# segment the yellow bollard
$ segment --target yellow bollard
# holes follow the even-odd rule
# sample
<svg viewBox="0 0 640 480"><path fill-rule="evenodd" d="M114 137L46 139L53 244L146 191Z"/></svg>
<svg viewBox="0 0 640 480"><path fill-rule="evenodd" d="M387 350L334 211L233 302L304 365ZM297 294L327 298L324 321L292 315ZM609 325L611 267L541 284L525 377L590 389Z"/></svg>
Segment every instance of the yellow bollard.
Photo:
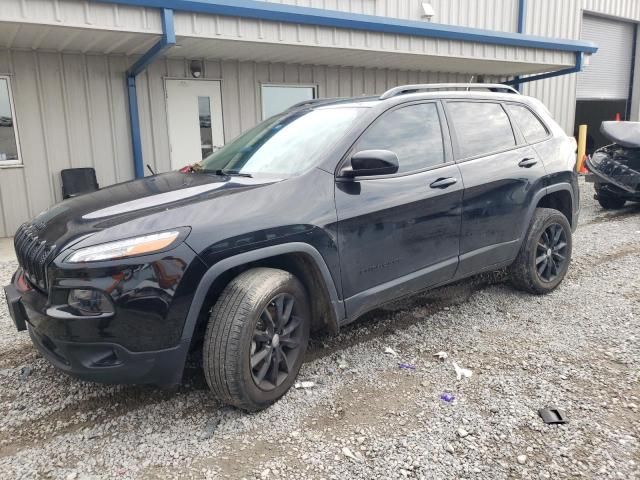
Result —
<svg viewBox="0 0 640 480"><path fill-rule="evenodd" d="M586 151L587 131L588 125L580 125L578 133L578 153L577 157L576 168L578 172L582 172L586 155Z"/></svg>

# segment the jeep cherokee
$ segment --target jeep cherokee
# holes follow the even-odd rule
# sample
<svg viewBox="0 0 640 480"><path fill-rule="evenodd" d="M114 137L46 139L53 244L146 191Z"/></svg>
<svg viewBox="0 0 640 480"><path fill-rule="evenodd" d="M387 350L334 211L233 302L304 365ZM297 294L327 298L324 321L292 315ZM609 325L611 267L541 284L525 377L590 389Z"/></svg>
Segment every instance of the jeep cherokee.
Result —
<svg viewBox="0 0 640 480"><path fill-rule="evenodd" d="M575 170L575 140L566 136L541 103L502 85L451 84L398 86L379 97L321 100L299 104L253 128L191 168L132 181L63 201L20 227L14 238L19 267L5 291L10 312L18 330L27 330L36 348L57 368L86 380L113 383L180 384L188 353L201 351L204 373L213 394L222 401L247 410L265 409L289 390L300 368L311 331L326 329L334 331L383 303L483 272L508 267L514 286L537 295L552 291L564 278L571 258L573 229L577 226L579 195Z"/></svg>

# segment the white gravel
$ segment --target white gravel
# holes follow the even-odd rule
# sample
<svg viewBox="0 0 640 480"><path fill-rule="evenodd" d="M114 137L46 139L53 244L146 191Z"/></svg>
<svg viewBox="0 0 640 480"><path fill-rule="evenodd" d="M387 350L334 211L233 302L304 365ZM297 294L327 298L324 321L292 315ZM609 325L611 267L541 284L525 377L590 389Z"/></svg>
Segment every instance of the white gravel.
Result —
<svg viewBox="0 0 640 480"><path fill-rule="evenodd" d="M292 389L278 404L259 414L247 414L218 404L208 393L200 373L190 371L187 384L174 393L149 387L107 386L85 383L60 374L35 353L26 334L15 333L2 298L0 310L0 478L323 478L327 479L376 478L609 478L640 479L640 205L616 213L604 212L592 201L592 186L585 185L581 226L575 236L574 261L564 285L548 296L534 297L511 289L500 274L484 276L403 301L370 314L337 336L315 339L299 380L313 382L305 388ZM547 427L538 416L538 409L553 405L565 411L569 424ZM15 265L0 262L0 280L8 282ZM452 362L474 373L458 382ZM444 392L455 395L453 403L439 399ZM432 355L443 350L449 357L442 361ZM399 362L417 366L415 370L398 368ZM388 346L399 356L383 354Z"/></svg>

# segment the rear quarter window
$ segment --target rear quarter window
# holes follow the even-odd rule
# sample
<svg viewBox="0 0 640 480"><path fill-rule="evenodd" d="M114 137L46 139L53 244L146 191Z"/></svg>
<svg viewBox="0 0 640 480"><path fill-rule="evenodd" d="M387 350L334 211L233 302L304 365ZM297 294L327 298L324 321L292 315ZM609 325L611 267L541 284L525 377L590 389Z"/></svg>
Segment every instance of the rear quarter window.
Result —
<svg viewBox="0 0 640 480"><path fill-rule="evenodd" d="M526 107L512 104L508 104L506 107L528 143L534 143L543 140L549 136L549 132L545 125Z"/></svg>
<svg viewBox="0 0 640 480"><path fill-rule="evenodd" d="M495 152L503 151L516 146L515 136L508 116L500 103L480 102L448 102L447 109L453 124L458 146L458 153L460 158L466 158L485 155Z"/></svg>

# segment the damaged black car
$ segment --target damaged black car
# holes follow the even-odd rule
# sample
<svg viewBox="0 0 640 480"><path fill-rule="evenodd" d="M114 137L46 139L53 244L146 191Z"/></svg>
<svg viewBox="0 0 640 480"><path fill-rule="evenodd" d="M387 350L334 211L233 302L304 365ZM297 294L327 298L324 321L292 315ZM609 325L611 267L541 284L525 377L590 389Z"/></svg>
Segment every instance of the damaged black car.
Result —
<svg viewBox="0 0 640 480"><path fill-rule="evenodd" d="M601 124L601 132L605 137L615 143L599 149L586 161L587 168L592 174L596 193L595 197L604 209L618 209L623 208L627 201L640 202L640 122L628 122L608 121Z"/></svg>

